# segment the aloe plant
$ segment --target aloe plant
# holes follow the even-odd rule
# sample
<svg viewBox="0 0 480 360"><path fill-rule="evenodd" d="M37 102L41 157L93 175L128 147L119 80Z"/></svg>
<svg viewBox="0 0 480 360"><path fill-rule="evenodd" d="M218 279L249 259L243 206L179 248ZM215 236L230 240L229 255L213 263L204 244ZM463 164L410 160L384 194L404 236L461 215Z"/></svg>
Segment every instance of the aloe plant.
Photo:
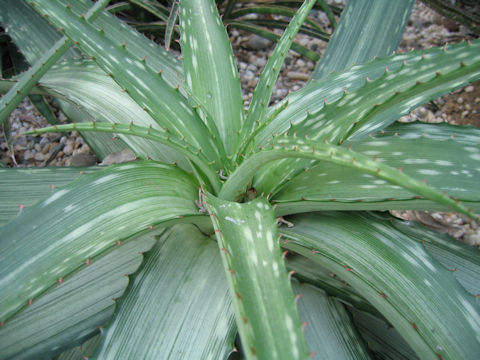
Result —
<svg viewBox="0 0 480 360"><path fill-rule="evenodd" d="M0 169L0 264L0 359L52 358L79 359L93 355L98 359L227 358L236 352L248 359L306 359L315 354L316 358L475 359L480 352L480 258L477 250L414 224L394 219L382 210L414 209L458 211L476 220L480 202L479 186L480 132L472 127L394 122L418 106L480 78L480 41L392 55L414 2L408 0L396 2L391 21L386 21L388 1L349 1L332 39L309 84L272 107L268 104L284 58L315 1L306 0L294 16L264 67L248 110L244 109L238 72L229 39L213 0L180 0L179 9L182 62L102 9L107 2L48 0L3 0L0 20L33 68L16 78L1 81L0 119L6 119L12 107L27 94L51 95L76 108L86 120L35 130L32 134L78 130L89 135L110 134L94 144L100 158L106 146L129 147L139 161L102 167L76 168ZM377 31L377 43L368 46L372 34L358 30L366 24ZM75 44L75 51L66 54L67 46L51 45ZM368 19L355 17L368 12Z"/></svg>

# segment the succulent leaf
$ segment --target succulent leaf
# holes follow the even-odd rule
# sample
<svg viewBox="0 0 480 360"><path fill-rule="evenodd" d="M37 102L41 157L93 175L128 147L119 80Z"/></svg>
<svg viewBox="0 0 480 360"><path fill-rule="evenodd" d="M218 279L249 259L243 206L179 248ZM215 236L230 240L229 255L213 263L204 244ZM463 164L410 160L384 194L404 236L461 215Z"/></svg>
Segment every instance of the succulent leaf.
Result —
<svg viewBox="0 0 480 360"><path fill-rule="evenodd" d="M283 158L304 158L323 161L351 168L386 181L429 199L449 207L474 219L479 219L472 210L463 205L459 201L444 194L423 182L416 179L406 174L400 169L396 169L383 163L373 156L373 158L347 148L331 144L326 141L322 143L288 136L286 132L283 136L275 138L268 149L262 149L252 153L232 174L222 188L219 196L228 199L235 199L243 193L254 174L264 165L275 160Z"/></svg>
<svg viewBox="0 0 480 360"><path fill-rule="evenodd" d="M124 296L118 302L114 320L104 332L99 350L95 356L99 359L149 359L169 357L178 358L222 359L227 357L234 347L236 328L227 282L223 271L216 243L204 235L194 226L189 223L172 227L163 234L154 248L145 255L145 260L140 269L135 275Z"/></svg>
<svg viewBox="0 0 480 360"><path fill-rule="evenodd" d="M179 89L172 87L155 71L145 62L126 51L127 42L116 44L108 37L104 36L105 31L94 28L57 1L53 2L40 0L33 0L34 7L39 13L49 15L48 19L64 29L65 35L76 41L81 49L94 58L97 63L151 116L163 127L167 127L170 131L180 137L185 136L196 148L202 148L202 152L219 167L221 157L225 155L221 145L211 137L207 128L190 107L186 99L180 94ZM157 100L161 97L162 101Z"/></svg>
<svg viewBox="0 0 480 360"><path fill-rule="evenodd" d="M168 146L183 155L198 167L207 176L208 180L207 184L218 190L219 179L209 166L209 159L203 155L201 148L193 148L187 140L177 137L169 132L168 129L156 129L151 126L149 127L134 125L133 122L128 125L124 124L104 122L94 122L92 123L82 123L66 124L39 129L25 134L37 134L57 132L82 131L105 132L115 134L122 134L132 136L136 136L155 141Z"/></svg>
<svg viewBox="0 0 480 360"><path fill-rule="evenodd" d="M295 113L293 118L288 118L300 103L295 101L295 109L288 107L271 122L283 129L279 122L289 121L288 130L302 137L307 134L312 139L327 139L333 143L341 143L348 138L355 139L367 138L370 133L381 130L414 108L430 100L480 77L480 40L472 43L462 43L442 50L436 49L426 50L419 60L414 54L394 71L388 66L382 70L383 74L374 80L364 80L363 86L354 90L345 92L337 87L339 83L334 80L335 76L327 77L324 81L331 81L335 84L337 95L343 93L332 103L317 98L316 103L303 102L307 107ZM295 164L288 160L273 166L288 178L294 177L310 164L303 162ZM268 167L257 176L267 183L272 183L272 167ZM395 56L391 58L394 65L398 64L398 60ZM364 65L364 69L374 69L375 66ZM258 135L263 138L268 127ZM346 77L349 71L337 76ZM277 189L264 189L268 192L273 192ZM257 142L256 146L265 144Z"/></svg>
<svg viewBox="0 0 480 360"><path fill-rule="evenodd" d="M237 146L239 138L238 132L242 126L244 119L243 101L241 91L241 84L235 59L228 35L222 23L214 2L207 0L181 0L180 23L182 52L186 84L195 96L201 102L212 117L228 155L232 155Z"/></svg>
<svg viewBox="0 0 480 360"><path fill-rule="evenodd" d="M397 231L387 222L371 216L343 212L341 216L337 213L311 214L289 218L296 226L292 228L282 228L281 232L288 241L283 245L288 249L299 253L330 268L334 273L338 273L354 288L375 306L399 332L421 359L474 359L480 350L480 309L475 297L467 292L459 285L452 272L443 268L425 250L422 245Z"/></svg>
<svg viewBox="0 0 480 360"><path fill-rule="evenodd" d="M105 170L82 176L74 182L59 190L53 192L48 198L29 209L22 210L21 214L8 224L0 228L0 245L2 249L0 256L3 265L0 271L0 292L4 294L0 300L0 321L5 322L21 309L36 299L60 279L68 276L80 268L85 261L112 249L119 245L121 241L137 234L152 231L150 227L154 227L169 221L176 221L188 216L199 217L199 211L194 201L198 198L198 188L191 176L176 167L150 162L140 162L109 167Z"/></svg>
<svg viewBox="0 0 480 360"><path fill-rule="evenodd" d="M289 279L283 262L278 239L277 223L270 205L264 199L257 199L246 204L242 204L225 201L208 194L204 198L212 219L225 270L231 290L237 323L246 359L260 358L279 359L308 359L308 352Z"/></svg>
<svg viewBox="0 0 480 360"><path fill-rule="evenodd" d="M155 239L149 234L136 239L129 240L100 259L92 259L89 264L71 276L66 278L49 290L37 301L22 311L0 329L0 359L23 359L34 358L41 354L46 358L56 356L65 348L70 347L97 332L98 328L107 324L113 313L115 306L115 300L121 296L127 287L128 279L125 275L135 272L142 262L143 258L142 253L150 249L154 245Z"/></svg>
<svg viewBox="0 0 480 360"><path fill-rule="evenodd" d="M0 226L4 225L14 218L19 212L22 209L30 207L50 195L55 188L59 188L70 183L78 178L83 174L87 174L95 172L102 169L101 167L91 167L87 168L32 168L28 169L22 168L0 169L0 197L2 200L0 203Z"/></svg>
<svg viewBox="0 0 480 360"><path fill-rule="evenodd" d="M480 130L473 128L447 125L439 126L431 124L396 124L383 133L373 135L366 139L344 143L355 151L374 158L395 168L402 168L403 172L423 181L435 188L455 197L474 209L479 209L480 195L476 180L479 175L478 161L480 157ZM428 201L416 199L416 194L366 174L332 164L318 163L311 166L281 187L272 197L284 209L288 207L292 211L293 203L303 201L316 203L316 210L333 210L341 208L352 210L419 209L443 209ZM284 174L277 173L277 183L285 181ZM259 191L265 191L254 182L253 186Z"/></svg>
<svg viewBox="0 0 480 360"><path fill-rule="evenodd" d="M351 320L344 306L337 300L331 297L327 296L325 292L308 284L301 284L294 280L292 284L294 292L301 296L298 301L298 305L300 316L305 325L305 335L309 348L320 359L335 359L342 360L371 359L363 343L355 329Z"/></svg>
<svg viewBox="0 0 480 360"><path fill-rule="evenodd" d="M242 132L242 137L243 143L240 149L241 154L243 149L250 141L250 135L264 120L266 112L273 90L274 85L278 77L282 64L293 41L301 25L304 21L314 4L315 0L305 0L303 4L299 9L284 32L273 52L270 56L264 69L261 74L254 92L252 100L247 113L247 117Z"/></svg>
<svg viewBox="0 0 480 360"><path fill-rule="evenodd" d="M317 64L311 79L321 79L331 72L345 70L355 64L362 64L370 61L375 57L383 57L391 55L397 48L401 40L404 28L407 23L414 1L410 0L405 0L392 2L383 0L378 1L361 0L348 2L343 12L338 25L321 59Z"/></svg>
<svg viewBox="0 0 480 360"><path fill-rule="evenodd" d="M58 59L73 45L73 41L64 36L60 40L39 59L36 62L32 67L23 74L19 80L8 93L3 96L0 100L0 125L7 120L9 115L18 105L29 92L32 87L36 85L39 80ZM85 19L89 20L99 14L108 3L110 0L100 0L85 14Z"/></svg>

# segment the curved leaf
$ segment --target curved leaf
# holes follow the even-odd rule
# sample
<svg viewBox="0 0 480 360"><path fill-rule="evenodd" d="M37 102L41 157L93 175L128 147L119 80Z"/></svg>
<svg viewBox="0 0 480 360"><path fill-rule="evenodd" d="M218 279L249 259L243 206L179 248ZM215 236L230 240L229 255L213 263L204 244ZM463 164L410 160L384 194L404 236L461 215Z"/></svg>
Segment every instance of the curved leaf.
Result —
<svg viewBox="0 0 480 360"><path fill-rule="evenodd" d="M133 273L140 265L143 259L142 253L150 249L155 241L152 235L148 234L136 239L130 240L125 244L115 249L105 256L91 263L60 284L55 286L37 301L17 315L0 329L0 359L50 359L60 353L63 349L68 348L97 332L98 328L107 324L113 313L115 306L115 300L122 295L128 283L127 274Z"/></svg>
<svg viewBox="0 0 480 360"><path fill-rule="evenodd" d="M371 216L350 213L330 213L298 216L291 218L296 227L281 230L282 234L290 240L283 246L289 249L300 253L329 267L333 272L338 273L354 288L375 306L399 332L421 359L475 359L480 351L480 308L474 296L468 293L459 285L451 271L445 269L425 251L422 245L397 231L387 222Z"/></svg>
<svg viewBox="0 0 480 360"><path fill-rule="evenodd" d="M462 201L469 207L480 209L480 191L477 180L480 173L478 162L480 158L480 130L469 127L462 127L445 125L440 127L432 124L397 124L386 132L373 135L367 139L346 143L354 150L369 156L373 156L379 161L395 168L402 168L404 172L422 180L431 186ZM370 209L437 209L437 206L424 200L418 201L415 194L367 174L361 174L354 170L331 164L319 163L301 173L282 187L272 198L285 209L303 200L316 203L316 210L339 209L351 210Z"/></svg>
<svg viewBox="0 0 480 360"><path fill-rule="evenodd" d="M124 297L120 299L114 320L107 328L102 337L102 342L96 356L99 359L156 359L161 358L184 359L225 359L233 349L236 330L230 296L215 242L205 236L194 225L178 225L166 231L153 249L145 255L145 260L140 270L134 277Z"/></svg>
<svg viewBox="0 0 480 360"><path fill-rule="evenodd" d="M253 175L264 165L275 160L288 157L313 159L335 164L354 169L363 173L373 176L421 195L426 198L454 209L476 220L478 216L458 201L407 174L403 173L401 169L396 169L381 162L376 158L372 158L341 146L332 145L327 141L320 143L306 139L299 139L286 135L276 138L270 145L268 150L262 149L252 153L235 171L228 179L220 192L220 196L230 199L238 198L242 194Z"/></svg>
<svg viewBox="0 0 480 360"><path fill-rule="evenodd" d="M32 87L36 85L38 81L59 58L73 45L73 41L64 36L60 39L25 72L20 76L19 80L8 93L3 96L0 100L0 123L5 122L8 118L9 115L18 105L29 92ZM85 20L89 20L93 18L103 11L103 8L107 5L109 0L103 0L97 2L84 16Z"/></svg>
<svg viewBox="0 0 480 360"><path fill-rule="evenodd" d="M136 103L109 77L92 61L82 60L84 61L67 61L53 67L41 80L40 84L43 89L50 90L54 96L60 94L71 103L81 107L96 120L129 124L133 121L138 125L145 126L151 126L155 129L162 129L149 114ZM119 133L119 137L141 158L148 158L169 163L176 161L183 169L189 169L188 164L178 152L165 145L136 137L125 136Z"/></svg>
<svg viewBox="0 0 480 360"><path fill-rule="evenodd" d="M255 134L255 130L265 122L265 116L275 83L281 70L281 67L289 49L298 31L315 3L315 0L305 0L294 16L278 42L273 52L270 56L264 69L261 74L256 87L247 113L247 117L242 132L242 136L241 140L245 142L240 150L240 154L244 153L244 149L252 139L251 135Z"/></svg>
<svg viewBox="0 0 480 360"><path fill-rule="evenodd" d="M480 77L479 42L470 44L464 43L442 49L432 49L375 60L369 64L358 66L339 74L334 73L321 80L313 81L305 88L289 96L280 104L272 108L271 112L288 102L288 106L259 133L253 147L265 146L269 138L287 130L302 137L307 136L323 140L327 137L330 142L341 142L348 137L359 139L367 138L369 133L380 130L421 104ZM291 160L283 160L264 168L257 176L257 187L260 192L276 192L279 188L270 184L279 184L278 178L271 175L274 171L282 173L283 182L294 177L310 165L305 161L295 163ZM417 76L411 76L414 71Z"/></svg>
<svg viewBox="0 0 480 360"><path fill-rule="evenodd" d="M52 193L53 189L64 186L77 179L80 175L94 172L103 169L100 167L90 167L88 168L4 168L0 169L0 200L0 226L4 225L21 213L22 209L32 206Z"/></svg>
<svg viewBox="0 0 480 360"><path fill-rule="evenodd" d="M208 128L193 110L177 88L172 87L169 83L162 79L161 73L155 72L143 59L124 50L127 46L126 42L117 43L103 34L111 29L99 29L85 22L82 16L78 16L58 1L35 0L30 3L41 15L45 14L54 25L63 28L65 35L71 39L78 42L78 46L86 53L92 56L95 62L103 69L151 116L163 127L167 127L171 132L181 138L186 137L195 147L200 148L213 163L215 169L219 170L221 162L220 158L225 155L219 141L215 141ZM158 101L160 97L163 101Z"/></svg>
<svg viewBox="0 0 480 360"><path fill-rule="evenodd" d="M215 184L218 180L217 175L210 170L208 159L203 154L200 148L196 149L192 149L189 143L184 139L171 136L168 129L154 129L152 126L146 127L134 125L133 122L128 125L118 123L100 122L94 122L92 123L66 124L39 129L34 131L27 132L24 134L38 134L56 132L65 132L78 130L83 131L104 132L108 133L129 135L136 136L146 139L153 140L170 147L186 157L202 171L210 181L209 184Z"/></svg>
<svg viewBox="0 0 480 360"><path fill-rule="evenodd" d="M0 261L3 265L0 270L0 321L5 322L16 312L30 303L46 290L78 269L88 260L121 244L122 240L127 239L134 235L150 231L151 227L186 216L199 216L198 209L194 202L198 196L197 185L190 175L175 167L151 162L140 162L108 167L103 171L81 176L78 180L63 188L54 192L48 198L29 209L24 210L21 215L0 229Z"/></svg>

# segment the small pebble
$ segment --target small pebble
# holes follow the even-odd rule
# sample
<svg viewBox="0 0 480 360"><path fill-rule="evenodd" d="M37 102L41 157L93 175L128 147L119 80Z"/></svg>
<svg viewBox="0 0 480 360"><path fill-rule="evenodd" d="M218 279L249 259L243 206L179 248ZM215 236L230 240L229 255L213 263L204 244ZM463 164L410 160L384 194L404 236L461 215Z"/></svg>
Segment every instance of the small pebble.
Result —
<svg viewBox="0 0 480 360"><path fill-rule="evenodd" d="M267 48L271 46L272 42L269 40L262 37L258 35L255 34L250 37L246 44L247 48L248 48L252 50L262 50Z"/></svg>
<svg viewBox="0 0 480 360"><path fill-rule="evenodd" d="M466 87L465 90L466 93L469 93L474 91L474 86L470 85Z"/></svg>
<svg viewBox="0 0 480 360"><path fill-rule="evenodd" d="M37 161L43 161L45 157L43 156L45 155L40 152L36 152L38 153L35 153L34 158Z"/></svg>
<svg viewBox="0 0 480 360"><path fill-rule="evenodd" d="M29 150L26 150L24 154L24 159L27 160L33 159L35 155L35 153Z"/></svg>
<svg viewBox="0 0 480 360"><path fill-rule="evenodd" d="M73 149L71 145L69 144L64 147L63 152L66 155L71 155L73 153Z"/></svg>
<svg viewBox="0 0 480 360"><path fill-rule="evenodd" d="M87 153L80 153L73 156L72 157L70 163L71 166L79 167L90 166L94 165L98 162L95 156L91 154Z"/></svg>

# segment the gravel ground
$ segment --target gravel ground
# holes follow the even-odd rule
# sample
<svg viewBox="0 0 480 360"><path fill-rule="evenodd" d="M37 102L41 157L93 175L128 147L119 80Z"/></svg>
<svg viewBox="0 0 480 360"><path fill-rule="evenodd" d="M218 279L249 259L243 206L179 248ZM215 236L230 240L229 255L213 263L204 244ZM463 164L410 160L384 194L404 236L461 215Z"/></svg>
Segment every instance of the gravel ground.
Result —
<svg viewBox="0 0 480 360"><path fill-rule="evenodd" d="M83 139L75 132L64 134L46 134L39 136L18 136L24 132L48 125L46 121L36 110L29 100L25 99L17 109L10 115L10 127L13 152L9 149L4 132L0 139L0 160L4 165L21 167L36 166L83 166L95 164L97 160ZM414 8L400 46L400 51L438 46L473 38L467 29L441 16L417 1ZM399 119L406 122L418 120L431 123L448 122L452 124L470 124L480 128L480 81L415 110L410 114ZM230 33L236 55L244 92L245 106L249 104L259 75L266 63L268 54L273 50L273 44L257 36L233 29ZM473 245L480 246L480 231L477 225L466 218L452 213L433 213L429 215L419 212L394 212L396 216L419 221L425 225L450 234L455 237ZM290 51L283 66L273 94L272 102L277 102L287 95L289 91L295 91L304 86L315 66L314 62ZM327 47L325 42L299 35L299 43L321 53ZM328 29L329 22L325 15L319 12L316 16L318 21ZM58 119L62 121L67 120L61 111L53 107Z"/></svg>

